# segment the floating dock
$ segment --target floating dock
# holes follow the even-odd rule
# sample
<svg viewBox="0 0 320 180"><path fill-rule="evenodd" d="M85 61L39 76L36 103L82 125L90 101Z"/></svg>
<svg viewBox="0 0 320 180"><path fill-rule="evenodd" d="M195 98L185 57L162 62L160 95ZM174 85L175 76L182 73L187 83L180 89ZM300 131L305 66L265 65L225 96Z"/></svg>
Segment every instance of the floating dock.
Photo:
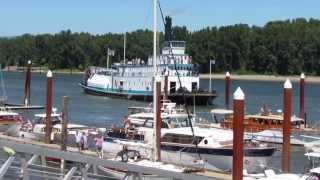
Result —
<svg viewBox="0 0 320 180"><path fill-rule="evenodd" d="M44 106L30 105L24 106L26 105L21 104L17 104L7 103L5 104L3 105L5 106L0 106L1 109L5 109L18 110L38 109L44 109Z"/></svg>
<svg viewBox="0 0 320 180"><path fill-rule="evenodd" d="M186 180L188 179L192 180L197 179L231 179L231 175L223 173L207 171L203 172L189 172L191 173L179 172L166 168L151 166L147 164L143 165L132 162L128 163L107 159L99 158L96 152L91 150L87 150L79 151L78 148L72 147L67 147L67 151L60 151L60 145L56 144L46 144L43 142L30 140L25 138L8 136L0 133L0 148L5 146L13 149L18 152L29 154L34 156L43 157L49 157L59 159L63 159L67 161L82 163L87 166L91 166L95 167L100 166L106 166L115 169L125 169L132 174L142 175L142 173L147 174L151 174L156 175L170 179L182 179ZM0 170L0 175L5 173L8 168L13 160L11 156L4 165L3 164ZM64 177L71 176L74 172L76 167L70 169L68 173L64 175Z"/></svg>

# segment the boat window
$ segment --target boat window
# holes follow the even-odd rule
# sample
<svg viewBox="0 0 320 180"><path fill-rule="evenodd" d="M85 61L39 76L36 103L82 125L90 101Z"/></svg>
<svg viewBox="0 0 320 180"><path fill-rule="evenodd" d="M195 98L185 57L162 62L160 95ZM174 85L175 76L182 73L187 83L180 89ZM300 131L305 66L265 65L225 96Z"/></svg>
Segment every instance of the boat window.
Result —
<svg viewBox="0 0 320 180"><path fill-rule="evenodd" d="M161 129L162 128L169 128L168 124L167 123L162 121Z"/></svg>
<svg viewBox="0 0 320 180"><path fill-rule="evenodd" d="M190 135L178 134L174 134L168 133L167 135L166 133L162 139L162 142L174 143L187 144L197 144L204 138L202 137L194 137Z"/></svg>
<svg viewBox="0 0 320 180"><path fill-rule="evenodd" d="M206 138L204 141L204 144L208 144L208 140Z"/></svg>

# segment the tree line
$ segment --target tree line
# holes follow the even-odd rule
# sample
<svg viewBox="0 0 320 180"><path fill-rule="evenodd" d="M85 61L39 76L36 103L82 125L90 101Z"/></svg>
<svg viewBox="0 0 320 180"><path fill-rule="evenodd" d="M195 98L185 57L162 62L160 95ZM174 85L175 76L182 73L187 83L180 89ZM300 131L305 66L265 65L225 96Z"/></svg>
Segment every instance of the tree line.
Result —
<svg viewBox="0 0 320 180"><path fill-rule="evenodd" d="M314 75L320 75L320 21L316 19L310 19L298 18L291 20L269 22L263 26L250 26L246 24L239 24L217 27L208 27L195 31L190 31L184 26L176 26L172 28L172 36L173 40L182 40L187 41L187 53L193 57L193 63L199 66L200 73L207 73L209 70L209 59L216 59L216 64L212 66L215 72L222 72L229 71L239 73L277 74L284 75L299 74L303 72ZM54 34L42 34L36 35L26 34L14 37L0 37L0 62L2 66L13 65L22 66L26 65L27 61L31 59L35 66L46 66L52 69L76 69L83 70L87 67L92 65L97 66L106 66L107 60L107 48L115 50L115 54L111 59L112 62L119 62L123 60L123 34L117 33L108 33L100 35L95 35L88 33L78 33L67 30ZM153 35L151 30L143 29L126 33L126 55L127 59L140 58L146 60L152 53L152 45ZM159 44L161 45L164 40L164 35L161 31L159 34Z"/></svg>

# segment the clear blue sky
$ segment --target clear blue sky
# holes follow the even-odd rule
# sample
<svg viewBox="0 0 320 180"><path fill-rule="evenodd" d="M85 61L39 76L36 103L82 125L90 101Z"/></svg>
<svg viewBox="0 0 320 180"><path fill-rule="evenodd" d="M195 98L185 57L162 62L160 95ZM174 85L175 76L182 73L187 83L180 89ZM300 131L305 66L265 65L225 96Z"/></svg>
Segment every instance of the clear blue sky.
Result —
<svg viewBox="0 0 320 180"><path fill-rule="evenodd" d="M110 32L119 32L130 31L143 28L151 28L152 24L152 0L2 0L0 6L0 36L13 36L25 33L37 34L42 33L55 33L63 30L70 29L77 32L88 32L96 34L100 34ZM263 26L266 22L273 20L282 20L300 17L311 18L311 17L320 19L320 0L161 0L161 2L164 13L173 16L173 25L184 25L191 30L195 30L210 26L220 26L240 23ZM161 31L164 27L159 23Z"/></svg>

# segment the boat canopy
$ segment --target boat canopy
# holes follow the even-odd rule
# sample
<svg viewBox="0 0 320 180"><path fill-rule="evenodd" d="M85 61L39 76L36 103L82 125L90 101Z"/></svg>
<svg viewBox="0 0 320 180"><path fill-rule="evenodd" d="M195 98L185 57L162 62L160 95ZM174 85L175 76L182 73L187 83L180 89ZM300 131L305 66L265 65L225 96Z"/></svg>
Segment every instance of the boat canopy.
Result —
<svg viewBox="0 0 320 180"><path fill-rule="evenodd" d="M46 118L46 113L43 113L39 114L35 114L34 116L38 118ZM52 112L51 117L61 117L61 114L59 113L53 113Z"/></svg>

